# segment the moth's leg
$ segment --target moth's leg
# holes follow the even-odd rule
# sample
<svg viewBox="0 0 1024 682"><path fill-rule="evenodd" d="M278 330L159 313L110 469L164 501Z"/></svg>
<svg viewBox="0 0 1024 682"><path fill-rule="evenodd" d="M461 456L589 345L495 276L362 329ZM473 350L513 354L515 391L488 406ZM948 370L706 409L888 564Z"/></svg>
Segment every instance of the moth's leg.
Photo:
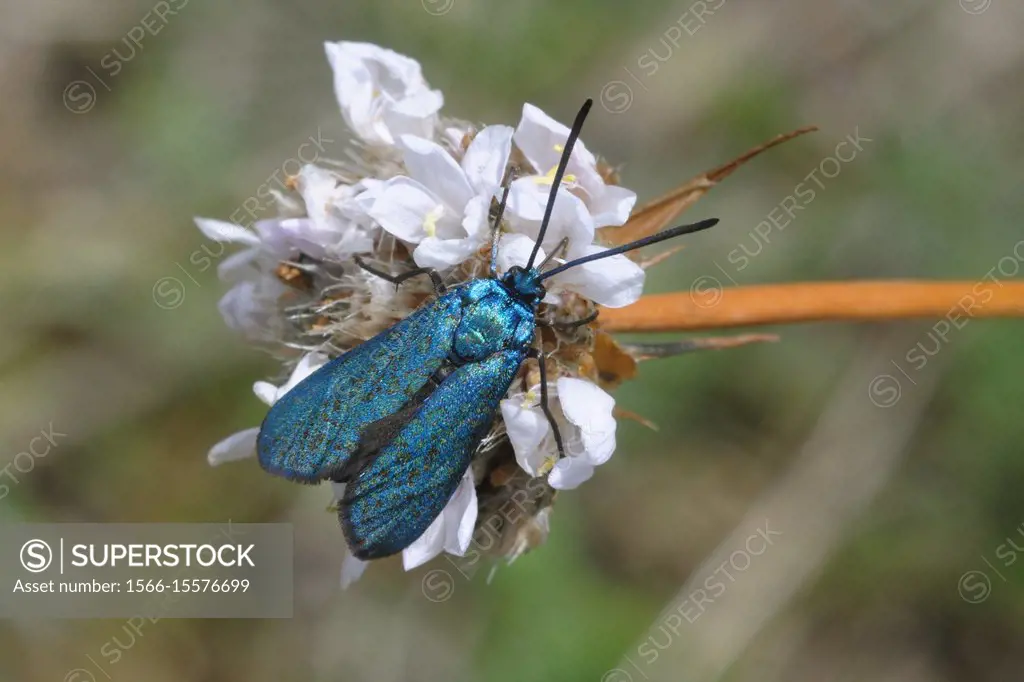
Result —
<svg viewBox="0 0 1024 682"><path fill-rule="evenodd" d="M538 364L540 375L541 399L541 407L552 429L560 459L564 458L565 454L560 431L549 406L545 355L538 348L529 348L528 355L538 360Z"/></svg>
<svg viewBox="0 0 1024 682"><path fill-rule="evenodd" d="M537 320L537 325L543 327L548 327L563 330L569 330L584 326L596 320L600 312L596 311L586 317L568 322L549 322L542 320Z"/></svg>
<svg viewBox="0 0 1024 682"><path fill-rule="evenodd" d="M393 275L377 269L365 263L359 255L354 255L353 259L359 267L387 281L394 283L397 287L406 280L416 276L425 274L429 276L431 280L436 293L439 295L445 293L447 289L440 276L434 268L417 268L397 275Z"/></svg>
<svg viewBox="0 0 1024 682"><path fill-rule="evenodd" d="M569 237L564 237L556 246L536 268L539 271L543 269L550 261L557 257L561 257L567 249L569 240Z"/></svg>

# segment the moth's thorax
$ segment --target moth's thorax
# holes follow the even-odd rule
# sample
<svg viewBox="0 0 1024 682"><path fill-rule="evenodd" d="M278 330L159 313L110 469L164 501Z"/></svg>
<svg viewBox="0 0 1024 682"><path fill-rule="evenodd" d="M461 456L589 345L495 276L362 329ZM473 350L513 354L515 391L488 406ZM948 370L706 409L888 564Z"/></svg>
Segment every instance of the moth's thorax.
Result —
<svg viewBox="0 0 1024 682"><path fill-rule="evenodd" d="M508 270L501 280L504 286L509 289L512 293L524 303L535 309L546 294L546 290L540 279L540 274L535 267L528 269L516 266Z"/></svg>
<svg viewBox="0 0 1024 682"><path fill-rule="evenodd" d="M501 350L524 347L532 341L535 327L534 309L519 300L499 280L479 279L464 286L462 317L455 334L453 353L457 359L464 362L481 360Z"/></svg>

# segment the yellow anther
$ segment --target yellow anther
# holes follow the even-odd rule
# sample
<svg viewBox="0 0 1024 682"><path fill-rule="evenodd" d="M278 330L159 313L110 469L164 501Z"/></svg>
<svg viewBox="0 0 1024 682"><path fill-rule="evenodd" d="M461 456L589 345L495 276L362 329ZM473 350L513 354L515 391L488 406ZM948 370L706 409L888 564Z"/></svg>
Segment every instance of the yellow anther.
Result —
<svg viewBox="0 0 1024 682"><path fill-rule="evenodd" d="M547 173L541 176L535 176L535 181L539 184L552 184L557 170L557 166L553 166ZM565 184L575 183L576 180L575 175L567 173L563 175L562 183Z"/></svg>
<svg viewBox="0 0 1024 682"><path fill-rule="evenodd" d="M437 205L428 212L425 217L423 223L423 229L428 237L436 237L436 232L437 222L442 216L444 212L444 208L443 205Z"/></svg>
<svg viewBox="0 0 1024 682"><path fill-rule="evenodd" d="M529 389L524 395L523 400L521 406L523 409L527 409L531 407L537 400L537 394L533 389Z"/></svg>
<svg viewBox="0 0 1024 682"><path fill-rule="evenodd" d="M539 470L539 475L542 476L547 475L552 470L554 466L557 461L557 457L551 456L545 457L545 459Z"/></svg>

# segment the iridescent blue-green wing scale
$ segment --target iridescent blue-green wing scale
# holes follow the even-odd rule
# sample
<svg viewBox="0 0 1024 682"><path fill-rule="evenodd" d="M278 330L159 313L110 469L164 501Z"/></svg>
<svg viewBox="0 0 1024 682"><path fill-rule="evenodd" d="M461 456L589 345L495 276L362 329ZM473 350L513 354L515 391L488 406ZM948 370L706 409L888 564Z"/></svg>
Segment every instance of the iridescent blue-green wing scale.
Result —
<svg viewBox="0 0 1024 682"><path fill-rule="evenodd" d="M439 515L452 496L469 465L478 445L491 426L500 400L504 397L527 353L525 348L497 352L481 361L460 366L444 379L391 441L384 444L368 464L349 482L339 508L339 518L348 544L357 558L366 560L392 555L407 547L421 535Z"/></svg>
<svg viewBox="0 0 1024 682"><path fill-rule="evenodd" d="M313 483L342 474L366 427L400 410L419 392L447 358L452 348L454 334L462 315L461 293L456 289L434 299L403 320L323 366L293 388L272 407L262 424L257 443L260 465L270 473L301 482Z"/></svg>

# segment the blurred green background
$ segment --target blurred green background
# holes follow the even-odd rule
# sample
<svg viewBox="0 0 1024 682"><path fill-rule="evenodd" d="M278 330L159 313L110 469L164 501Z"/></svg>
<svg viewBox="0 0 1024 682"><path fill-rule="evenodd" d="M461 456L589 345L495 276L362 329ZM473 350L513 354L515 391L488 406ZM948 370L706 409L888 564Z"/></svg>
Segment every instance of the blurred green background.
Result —
<svg viewBox="0 0 1024 682"><path fill-rule="evenodd" d="M549 543L507 568L462 577L443 557L407 575L396 560L380 562L346 593L336 586L342 543L326 490L290 485L263 474L253 460L210 470L204 453L224 435L260 422L265 408L250 392L253 380L275 377L278 365L227 330L215 306L226 286L188 260L206 242L192 224L194 214L226 218L319 129L341 157L345 136L321 42L342 39L374 42L421 60L427 80L446 94L445 113L473 121L516 124L524 100L567 122L585 97L603 98L583 136L589 147L622 167L622 181L645 200L777 133L815 122L822 130L761 157L711 193L687 217L719 216L723 223L652 272L648 291L686 290L699 280L738 284L885 277L1001 279L1019 274L1022 208L1024 6L1003 0L617 2L456 0L73 2L6 3L0 10L0 194L2 467L43 428L66 434L0 501L4 521L291 521L296 529L296 612L292 621L161 621L144 629L116 664L96 668L104 643L130 641L122 620L7 622L0 625L0 679L17 681L98 680L478 680L1019 681L1024 663L1024 364L1021 322L973 320L940 338L932 320L872 325L804 325L782 329L783 342L648 363L616 395L619 404L660 424L658 433L622 421L617 454L584 487L559 497ZM754 230L801 183L854 131L869 139L784 230ZM440 568L451 575L451 597L437 604L424 596L423 577ZM179 306L157 306L153 286L171 276L185 285ZM146 18L155 30L134 45L123 40ZM747 540L768 528L772 543L756 556ZM737 266L736 250L755 255Z"/></svg>

